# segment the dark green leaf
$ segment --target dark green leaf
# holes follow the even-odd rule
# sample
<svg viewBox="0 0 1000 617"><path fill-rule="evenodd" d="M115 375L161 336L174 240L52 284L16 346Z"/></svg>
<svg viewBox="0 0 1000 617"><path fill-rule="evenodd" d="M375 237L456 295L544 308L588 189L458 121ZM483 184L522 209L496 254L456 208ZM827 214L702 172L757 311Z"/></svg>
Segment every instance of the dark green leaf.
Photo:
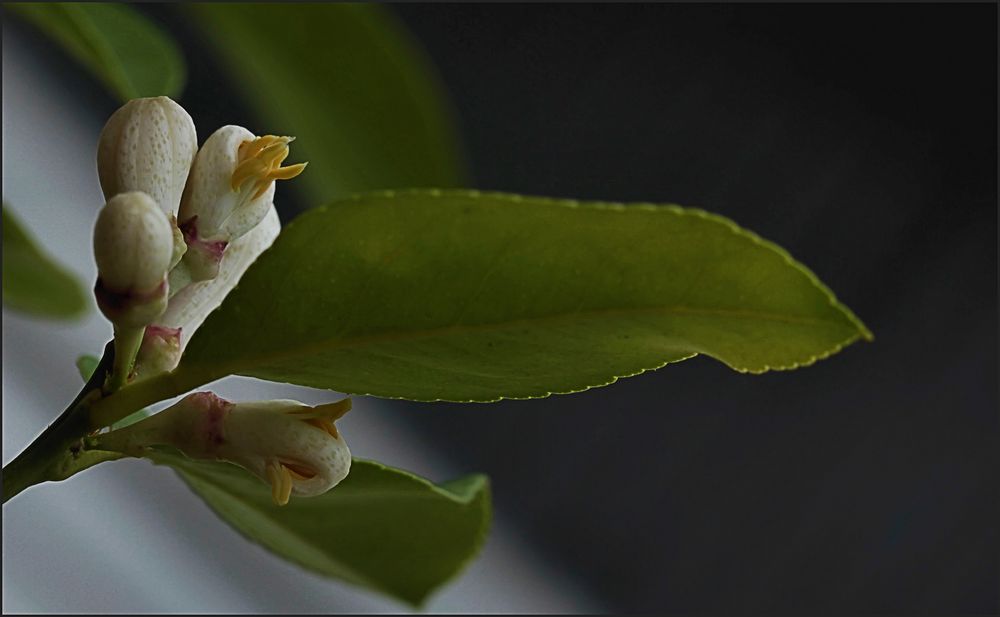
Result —
<svg viewBox="0 0 1000 617"><path fill-rule="evenodd" d="M319 573L391 595L417 606L435 589L456 575L480 550L490 525L491 511L488 479L482 475L470 476L439 487L419 477L369 461L354 459L349 476L327 494L309 498L292 498L286 507L272 504L269 487L239 467L227 463L194 461L175 453L156 452L149 455L155 463L172 466L188 484L225 521L241 533L283 557Z"/></svg>
<svg viewBox="0 0 1000 617"><path fill-rule="evenodd" d="M130 6L123 4L95 3L9 3L5 5L27 19L59 43L78 61L90 70L120 100L163 95L176 98L183 88L185 77L184 63L180 52L169 37Z"/></svg>
<svg viewBox="0 0 1000 617"><path fill-rule="evenodd" d="M604 384L701 353L717 358L738 371L757 372L808 365L871 333L812 273L783 250L723 218L700 211L667 206L583 203L470 192L411 191L361 196L308 212L285 228L273 246L248 270L235 290L194 336L170 384L191 387L232 373L353 393L421 400L484 401L572 392Z"/></svg>
<svg viewBox="0 0 1000 617"><path fill-rule="evenodd" d="M233 73L235 83L266 125L258 131L294 135L293 161L308 160L311 165L295 183L307 188L315 200L323 201L361 191L422 186L459 186L463 176L457 139L444 93L424 54L385 8L374 4L259 4L199 3L189 5L210 42Z"/></svg>
<svg viewBox="0 0 1000 617"><path fill-rule="evenodd" d="M8 205L4 204L2 211L3 231L3 243L2 254L3 262L2 279L3 301L4 306L21 312L44 317L63 319L80 317L87 309L87 300L82 287L71 274L42 252L11 212Z"/></svg>

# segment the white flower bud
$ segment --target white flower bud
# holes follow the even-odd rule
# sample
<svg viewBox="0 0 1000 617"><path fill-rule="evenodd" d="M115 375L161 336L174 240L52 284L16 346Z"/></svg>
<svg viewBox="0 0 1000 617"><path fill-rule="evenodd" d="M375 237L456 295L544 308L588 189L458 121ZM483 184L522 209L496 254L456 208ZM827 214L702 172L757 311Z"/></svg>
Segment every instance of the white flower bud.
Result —
<svg viewBox="0 0 1000 617"><path fill-rule="evenodd" d="M173 233L168 219L152 198L144 193L136 191L119 194L109 200L98 216L94 232L94 249L98 270L98 280L95 289L100 309L115 325L144 326L165 311L167 294L166 276L173 253Z"/></svg>
<svg viewBox="0 0 1000 617"><path fill-rule="evenodd" d="M194 280L206 280L216 276L219 260L229 244L257 227L272 206L275 180L294 178L304 169L305 163L282 167L282 163L289 153L288 145L294 138L270 136L257 137L242 127L228 125L219 129L207 139L195 158L182 200L178 220L188 246L184 261Z"/></svg>
<svg viewBox="0 0 1000 617"><path fill-rule="evenodd" d="M173 370L179 362L182 352L180 341L180 329L154 325L150 325L145 329L141 345L135 360L133 381L139 381L155 375Z"/></svg>
<svg viewBox="0 0 1000 617"><path fill-rule="evenodd" d="M276 209L271 205L262 221L251 231L229 245L221 260L218 274L214 279L191 284L179 292L171 299L167 310L159 321L162 325L181 329L186 343L209 314L221 305L222 301L237 284L246 270L274 241L280 233L281 225Z"/></svg>
<svg viewBox="0 0 1000 617"><path fill-rule="evenodd" d="M162 96L131 100L112 115L101 132L98 148L98 168L100 183L106 199L125 192L142 191L151 196L167 215L176 215L188 175L197 150L197 139L194 123L185 110L169 98Z"/></svg>
<svg viewBox="0 0 1000 617"><path fill-rule="evenodd" d="M137 456L146 448L158 445L173 446L191 458L223 460L237 464L272 486L272 497L278 505L287 504L290 495L313 496L323 494L348 476L351 462L350 450L333 423L350 410L350 399L315 407L288 400L261 401L234 404L207 392L190 394L173 406L145 420L99 437L97 447Z"/></svg>

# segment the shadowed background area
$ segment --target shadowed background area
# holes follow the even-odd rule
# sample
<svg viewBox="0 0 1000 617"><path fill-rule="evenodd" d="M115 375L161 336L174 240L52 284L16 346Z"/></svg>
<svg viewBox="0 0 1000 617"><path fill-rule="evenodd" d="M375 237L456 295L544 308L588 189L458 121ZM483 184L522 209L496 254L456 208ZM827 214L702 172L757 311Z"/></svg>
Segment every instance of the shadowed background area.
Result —
<svg viewBox="0 0 1000 617"><path fill-rule="evenodd" d="M380 402L387 416L422 435L459 469L486 471L493 480L497 510L509 519L516 532L613 611L748 612L984 613L998 610L1000 494L997 381L996 5L960 6L406 5L391 8L428 53L452 99L475 188L582 199L679 203L722 214L782 246L817 273L877 336L803 371L752 376L735 373L713 360L699 358L573 396L472 406ZM256 124L248 108L230 105L229 83L183 15L171 7L143 5L141 10L164 26L187 51L189 76L183 101L204 136L221 123ZM88 106L114 109L106 94L67 68L64 77ZM311 202L283 203L285 220Z"/></svg>
<svg viewBox="0 0 1000 617"><path fill-rule="evenodd" d="M576 570L619 611L725 611L987 612L997 609L998 554L997 257L996 253L996 6L529 6L399 6L394 7L429 51L456 103L478 188L578 198L674 202L722 213L784 246L818 274L875 331L875 344L859 344L805 371L746 377L704 357L574 396L490 406L398 405L411 421L439 439L455 458L493 474L498 502L518 515L525 533Z"/></svg>

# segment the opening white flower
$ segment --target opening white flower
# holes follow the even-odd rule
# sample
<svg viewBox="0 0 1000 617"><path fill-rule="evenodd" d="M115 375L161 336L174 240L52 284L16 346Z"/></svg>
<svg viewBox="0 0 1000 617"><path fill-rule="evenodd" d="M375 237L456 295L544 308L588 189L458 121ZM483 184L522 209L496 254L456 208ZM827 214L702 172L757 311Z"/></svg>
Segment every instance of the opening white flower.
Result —
<svg viewBox="0 0 1000 617"><path fill-rule="evenodd" d="M147 331L136 361L136 380L175 369L184 350L191 338L210 313L220 306L223 300L237 284L247 269L276 239L280 231L280 221L276 210L272 204L263 220L250 232L232 243L225 252L221 261L218 275L213 279L190 284L171 297L165 311Z"/></svg>
<svg viewBox="0 0 1000 617"><path fill-rule="evenodd" d="M254 229L266 215L273 202L275 180L295 178L307 165L303 163L283 167L282 163L289 154L289 144L294 138L269 135L257 137L244 128L230 124L219 129L208 138L195 158L182 200L178 221L188 246L184 261L193 281L211 279L217 274L222 254L230 243Z"/></svg>

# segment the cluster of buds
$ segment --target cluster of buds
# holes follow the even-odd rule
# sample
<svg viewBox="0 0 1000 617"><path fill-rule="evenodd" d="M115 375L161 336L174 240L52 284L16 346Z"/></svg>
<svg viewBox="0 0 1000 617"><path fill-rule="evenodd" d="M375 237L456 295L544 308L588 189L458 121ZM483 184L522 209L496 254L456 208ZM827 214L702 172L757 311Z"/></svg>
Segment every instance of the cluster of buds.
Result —
<svg viewBox="0 0 1000 617"><path fill-rule="evenodd" d="M335 425L336 421L351 409L350 399L313 407L295 401L285 400L233 403L205 391L189 395L171 407L145 420L98 437L98 447L140 457L146 449L158 446L168 446L178 449L190 458L227 461L238 465L272 486L272 500L278 505L286 505L291 495L307 497L319 495L334 487L349 474L351 459L350 451Z"/></svg>
<svg viewBox="0 0 1000 617"><path fill-rule="evenodd" d="M302 172L306 163L283 166L293 137L259 136L232 124L218 129L198 148L194 123L185 110L167 97L132 100L113 114L102 131L98 148L98 174L106 201L94 229L94 248L98 271L95 293L100 310L114 324L114 362L104 390L109 393L136 381L174 370L195 330L235 286L246 270L277 237L281 226L273 202L275 181L293 178ZM172 407L128 427L99 435L100 447L138 456L147 448L159 445L173 446L193 458L225 460L240 465L272 486L273 501L283 506L292 494L310 496L328 491L348 474L351 453L333 423L351 408L349 400L313 408L290 400L234 404L207 392L190 395Z"/></svg>
<svg viewBox="0 0 1000 617"><path fill-rule="evenodd" d="M258 136L239 126L224 126L211 135L199 150L194 123L185 110L166 96L132 100L114 113L101 132L97 156L99 180L107 202L98 219L94 234L94 249L99 273L95 291L100 309L115 327L115 364L106 389L115 390L133 380L174 369L185 344L206 315L217 307L253 261L272 243L280 228L273 202L275 180L292 178L303 171L305 163L282 167L292 137Z"/></svg>

